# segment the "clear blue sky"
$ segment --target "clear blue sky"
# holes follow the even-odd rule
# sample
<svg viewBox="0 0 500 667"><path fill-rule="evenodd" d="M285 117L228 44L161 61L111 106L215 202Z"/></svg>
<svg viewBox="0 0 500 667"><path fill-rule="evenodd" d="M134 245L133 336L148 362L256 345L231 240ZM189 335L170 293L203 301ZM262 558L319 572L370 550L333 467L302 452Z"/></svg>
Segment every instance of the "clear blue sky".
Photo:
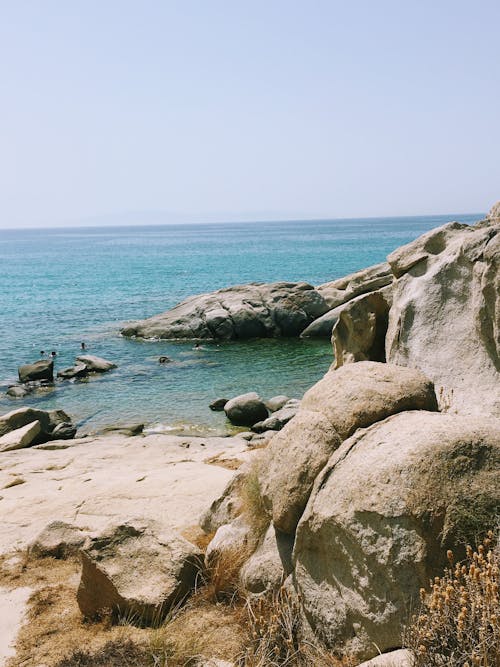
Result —
<svg viewBox="0 0 500 667"><path fill-rule="evenodd" d="M484 211L500 196L500 3L496 0L329 0L199 0L70 0L0 0L0 227L99 223L345 217Z"/></svg>

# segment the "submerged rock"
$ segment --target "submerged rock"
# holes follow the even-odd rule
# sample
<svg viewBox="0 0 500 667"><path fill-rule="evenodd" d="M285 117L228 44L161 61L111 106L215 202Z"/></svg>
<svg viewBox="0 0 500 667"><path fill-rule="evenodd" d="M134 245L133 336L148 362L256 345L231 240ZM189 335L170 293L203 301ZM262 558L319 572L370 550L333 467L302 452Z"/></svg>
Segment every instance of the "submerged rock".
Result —
<svg viewBox="0 0 500 667"><path fill-rule="evenodd" d="M180 339L201 339L224 340L266 337L297 336L314 320L330 308L320 293L307 283L294 283L280 282L268 284L252 283L220 290L214 293L195 296L188 299L169 311L142 321L131 324L123 329L121 333L126 336L137 336L145 338Z"/></svg>
<svg viewBox="0 0 500 667"><path fill-rule="evenodd" d="M31 391L28 387L19 385L16 385L9 387L6 393L9 397L14 398L23 398L31 392Z"/></svg>

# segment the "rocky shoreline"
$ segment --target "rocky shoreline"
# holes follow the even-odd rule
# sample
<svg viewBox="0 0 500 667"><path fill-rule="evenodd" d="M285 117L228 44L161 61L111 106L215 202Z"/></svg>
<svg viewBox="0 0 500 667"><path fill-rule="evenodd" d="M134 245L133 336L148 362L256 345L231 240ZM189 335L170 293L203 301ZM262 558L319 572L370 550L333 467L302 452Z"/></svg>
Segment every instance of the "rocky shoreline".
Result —
<svg viewBox="0 0 500 667"><path fill-rule="evenodd" d="M200 577L213 586L215 573L235 564L235 587L248 600L270 601L285 595L296 619L298 637L308 645L358 664L407 666L413 657L403 647L402 631L423 587L442 573L452 550L460 560L467 545L496 527L500 509L500 202L476 226L449 223L392 252L385 263L315 288L304 283L251 284L189 299L170 311L123 329L124 336L226 340L274 336L331 335L336 358L329 372L297 402L281 396L266 402L254 393L216 401L211 408L223 411L233 423L254 429L233 438L209 438L119 434L71 440L54 439L59 422L21 410L0 422L0 441L21 429L40 429L29 444L0 453L0 509L4 518L0 554L27 549L33 559L81 557L76 600L82 615L90 621L107 610L112 625L125 614L147 626L155 619L166 619L187 597L196 598ZM248 664L231 655L205 655L191 664Z"/></svg>

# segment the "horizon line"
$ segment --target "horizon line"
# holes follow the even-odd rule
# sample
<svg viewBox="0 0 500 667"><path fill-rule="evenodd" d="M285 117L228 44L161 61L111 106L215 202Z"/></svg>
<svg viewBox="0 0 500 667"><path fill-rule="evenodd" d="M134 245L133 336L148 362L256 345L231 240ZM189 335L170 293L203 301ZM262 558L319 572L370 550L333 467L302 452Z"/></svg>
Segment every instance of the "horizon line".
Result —
<svg viewBox="0 0 500 667"><path fill-rule="evenodd" d="M132 228L161 227L208 225L241 225L253 223L276 224L284 223L317 222L362 221L424 218L441 217L450 217L450 222L453 222L453 216L483 216L478 218L478 222L486 216L487 212L456 212L448 213L391 215L387 216L381 215L370 216L322 217L284 218L271 220L267 219L230 220L212 221L157 222L152 222L145 224L132 223L102 224L89 224L42 226L0 227L0 231L27 231L37 230L41 231L91 229L110 229L123 227ZM117 214L111 214L111 218Z"/></svg>

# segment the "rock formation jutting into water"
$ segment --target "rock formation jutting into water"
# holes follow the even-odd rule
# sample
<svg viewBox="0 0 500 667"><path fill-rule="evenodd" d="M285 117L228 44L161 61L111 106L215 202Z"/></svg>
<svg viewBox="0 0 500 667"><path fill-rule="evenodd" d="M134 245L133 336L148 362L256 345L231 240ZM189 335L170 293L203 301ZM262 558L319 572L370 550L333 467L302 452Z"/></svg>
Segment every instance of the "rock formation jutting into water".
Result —
<svg viewBox="0 0 500 667"><path fill-rule="evenodd" d="M451 222L392 252L384 263L317 287L302 283L251 284L193 297L166 313L126 327L122 334L146 338L194 338L223 340L278 336L331 336L335 359L328 373L297 402L282 396L266 403L255 393L213 403L236 423L264 432L257 445L250 433L223 439L121 434L56 442L53 438L66 416L17 411L0 419L0 441L37 422L39 431L27 446L0 454L1 506L8 520L0 539L0 552L29 547L33 558L82 556L83 569L74 599L89 622L107 613L112 625L124 612L144 626L169 617L203 581L210 581L219 564L237 563L238 590L250 600L284 590L292 602L301 637L311 645L357 664L391 651L390 664L403 667L411 657L402 647L402 629L422 587L443 572L449 548L460 558L466 545L497 525L500 505L500 202L475 226ZM198 664L210 664L212 658L237 665L236 654L211 653L207 643Z"/></svg>

